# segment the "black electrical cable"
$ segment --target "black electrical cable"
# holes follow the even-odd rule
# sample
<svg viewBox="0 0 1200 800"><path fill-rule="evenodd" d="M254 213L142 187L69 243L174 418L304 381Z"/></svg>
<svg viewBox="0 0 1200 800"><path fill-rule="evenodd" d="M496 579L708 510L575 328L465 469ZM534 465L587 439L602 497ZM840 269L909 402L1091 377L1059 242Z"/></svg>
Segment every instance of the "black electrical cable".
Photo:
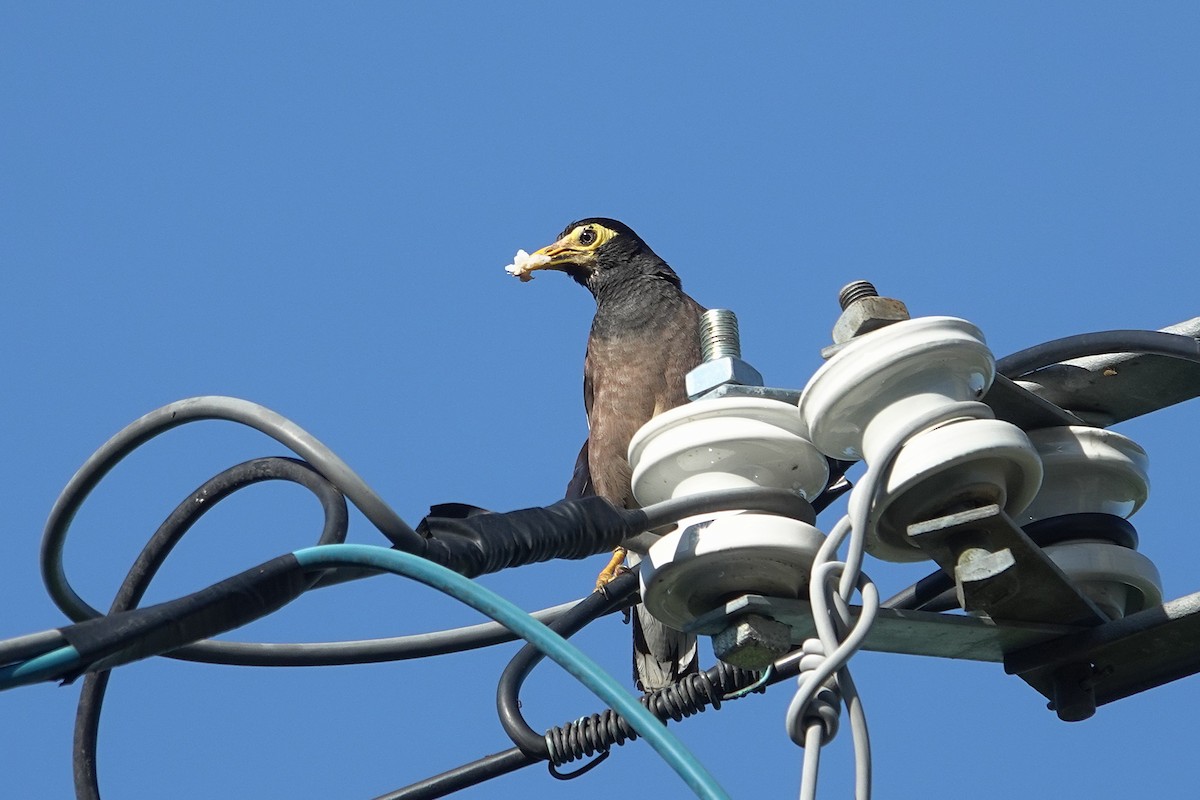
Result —
<svg viewBox="0 0 1200 800"><path fill-rule="evenodd" d="M195 662L258 667L309 667L390 662L450 654L510 642L521 638L498 622L487 622L454 629L402 636L331 642L264 643L252 642L220 642L220 651L188 649L172 651L172 657ZM572 601L532 612L531 616L548 625L580 601Z"/></svg>
<svg viewBox="0 0 1200 800"><path fill-rule="evenodd" d="M556 557L582 557L611 548L615 530L623 537L636 527L642 530L692 514L738 509L755 510L814 521L813 507L793 493L770 489L741 489L658 504L651 512L557 506L493 516L487 523L500 519L518 534L501 540L506 547L492 548L494 539L473 529L464 536L404 536L410 529L344 463L296 425L260 406L231 398L195 398L165 406L130 425L98 450L68 483L51 512L43 542L43 573L52 597L72 618L84 619L101 616L73 592L62 569L62 551L67 529L82 501L115 464L147 440L182 423L203 419L229 419L257 428L319 464L320 472L304 462L282 460L315 479L310 487L321 497L324 491L340 505L339 538L322 537L321 544L344 540L346 519L344 491L398 548L443 561L469 575ZM282 477L304 483L302 478L253 473L271 458L237 466L206 484L165 521L132 568L110 613L135 607L150 580L180 536L215 502L245 484ZM294 654L306 663L353 663L394 659L394 652L382 652L403 641L408 650L436 653L442 645L422 636L353 643L318 643L329 648L323 652ZM77 738L86 743L77 750L77 773L85 776L84 784L95 788L95 738L107 671L88 678L77 722ZM292 646L203 641L171 651L171 657L235 664L240 657L256 663L288 663L269 648ZM43 632L6 643L5 655L19 658L42 652L60 639L57 632ZM564 542L547 546L546 527ZM660 709L661 715L677 715L670 702ZM444 651L464 648L461 639ZM337 582L340 577L326 575L323 582ZM621 519L596 522L606 514ZM327 504L327 531L332 518Z"/></svg>
<svg viewBox="0 0 1200 800"><path fill-rule="evenodd" d="M953 592L955 588L954 579L944 572L938 571L924 577L910 586L903 589L895 595L880 603L880 607L898 610L926 610L929 604L948 590Z"/></svg>
<svg viewBox="0 0 1200 800"><path fill-rule="evenodd" d="M600 752L638 737L636 733L620 715L609 709L538 735L521 715L519 693L522 685L534 667L544 659L543 654L527 644L512 660L502 674L497 687L497 711L506 733L524 753L540 760L548 760L556 766ZM687 676L675 684L643 696L642 703L659 719L681 720L702 710L709 705L718 707L725 696L754 684L760 677L757 673L732 667L723 663L705 672ZM636 571L629 571L610 583L605 593L597 593L555 623L555 630L565 637L571 636L598 615L630 603L637 588Z"/></svg>
<svg viewBox="0 0 1200 800"><path fill-rule="evenodd" d="M846 471L857 462L840 460L827 457L829 468L829 476L824 490L812 503L815 513L819 515L836 500L850 491L854 486L845 476Z"/></svg>
<svg viewBox="0 0 1200 800"><path fill-rule="evenodd" d="M636 734L612 710L554 729L544 736L531 728L520 713L519 690L527 675L542 658L536 649L527 646L508 664L497 685L497 710L508 735L520 746L488 756L379 797L375 800L424 800L438 798L551 757L548 737L557 741L559 751L567 762L590 746L596 750L636 738ZM680 498L645 507L646 527L652 528L676 522L679 518L718 511L743 509L783 515L811 523L816 519L812 506L795 494L786 490L745 487ZM660 719L681 719L702 709L707 703L718 707L723 696L752 685L758 676L751 672L721 665L683 685L647 695L644 702ZM590 595L552 624L555 631L568 638L594 619L631 603L637 588L636 571L630 570L609 583L604 592ZM834 484L850 463L837 461Z"/></svg>
<svg viewBox="0 0 1200 800"><path fill-rule="evenodd" d="M753 488L659 504L652 524L643 512L601 507L604 501L592 497L582 504L562 503L545 508L482 516L477 525L457 529L453 519L437 531L424 530L424 536L410 529L359 476L319 441L287 419L257 404L229 397L196 397L163 406L130 424L98 449L83 465L60 494L46 523L41 556L43 577L53 601L77 623L103 615L81 599L68 582L62 562L66 534L74 516L90 492L115 465L143 443L180 424L207 419L233 420L265 433L300 454L362 512L397 548L431 558L468 576L550 558L579 558L612 550L616 539L673 521L689 513L743 508L812 521L814 515L803 499L783 490ZM481 647L516 638L493 624L475 628L362 641L305 643L200 642L172 651L172 657L203 662L238 665L305 666L381 662ZM0 652L12 662L38 653L43 644L50 649L51 639L23 638L0 645ZM320 578L318 587L368 576L370 571L334 570ZM545 609L534 616L552 618L558 610ZM29 636L57 637L49 632Z"/></svg>
<svg viewBox="0 0 1200 800"><path fill-rule="evenodd" d="M640 510L619 508L598 495L559 501L549 506L494 513L456 503L439 507L416 528L426 545L420 555L468 578L552 559L579 559L605 552L610 552L624 540L647 529L646 514ZM436 513L447 508L449 513Z"/></svg>
<svg viewBox="0 0 1200 800"><path fill-rule="evenodd" d="M146 544L122 583L110 608L112 614L135 608L167 556L182 537L204 514L238 490L266 480L286 480L300 484L314 493L320 501L324 512L324 524L318 544L344 543L348 524L346 503L341 493L306 463L288 458L262 458L242 463L223 472L207 481L172 512ZM96 748L100 714L111 671L89 673L85 678L78 705L74 737L73 769L77 800L100 800L96 768Z"/></svg>
<svg viewBox="0 0 1200 800"><path fill-rule="evenodd" d="M731 510L745 510L793 518L812 524L816 517L812 506L800 496L785 489L757 487L730 488L675 498L641 508L646 517L646 529L652 529L676 522L686 517L707 513Z"/></svg>
<svg viewBox="0 0 1200 800"><path fill-rule="evenodd" d="M541 743L542 756L529 755L519 747L487 756L476 761L376 798L376 800L413 800L442 797L459 790L499 776L548 758L544 738L530 729L518 712L510 717L510 723L505 723L507 706L500 701L500 694L510 686L515 693L528 672L513 680L509 674L526 665L530 671L540 659L512 660L502 675L497 691L502 724L513 724L519 735L526 735L526 747L531 742ZM564 638L568 638L596 619L628 605L634 600L638 586L637 572L635 568L618 576L601 591L589 595L552 623L551 627ZM528 650L538 653L537 649L527 645L518 653L518 658ZM515 699L513 705L520 703Z"/></svg>
<svg viewBox="0 0 1200 800"><path fill-rule="evenodd" d="M703 711L710 706L718 710L723 702L745 690L762 691L767 684L759 673L720 663L706 671L688 675L673 684L642 696L641 701L657 719L679 721ZM555 766L593 755L606 753L610 747L638 739L637 733L625 719L611 708L551 729L544 735L549 748L549 760Z"/></svg>
<svg viewBox="0 0 1200 800"><path fill-rule="evenodd" d="M1031 372L1063 361L1082 357L1121 353L1138 353L1165 356L1200 363L1200 341L1191 336L1157 331L1133 330L1112 330L1071 336L1040 344L999 359L996 363L996 372L1011 379L1017 379Z"/></svg>
<svg viewBox="0 0 1200 800"><path fill-rule="evenodd" d="M1138 536L1134 527L1129 521L1122 517L1110 514L1091 512L1084 512L1045 518L1026 525L1023 530L1035 544L1042 548L1064 542L1082 539L1091 539L1104 541L1129 549L1136 549L1138 545Z"/></svg>
<svg viewBox="0 0 1200 800"><path fill-rule="evenodd" d="M54 629L37 632L5 640L0 643L0 666L8 665L36 657L67 645L67 641L60 630Z"/></svg>
<svg viewBox="0 0 1200 800"><path fill-rule="evenodd" d="M470 763L374 798L374 800L431 800L441 798L460 790L512 772L535 763L537 759L527 755L518 748L513 748L486 756Z"/></svg>

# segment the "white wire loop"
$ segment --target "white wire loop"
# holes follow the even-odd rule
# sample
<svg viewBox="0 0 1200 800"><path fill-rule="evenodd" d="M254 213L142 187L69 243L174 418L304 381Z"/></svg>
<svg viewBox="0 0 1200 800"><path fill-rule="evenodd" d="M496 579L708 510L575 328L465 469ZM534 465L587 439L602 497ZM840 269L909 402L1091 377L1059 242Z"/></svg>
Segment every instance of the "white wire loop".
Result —
<svg viewBox="0 0 1200 800"><path fill-rule="evenodd" d="M862 569L868 532L879 522L877 501L884 490L894 461L906 441L932 425L944 422L950 412L972 408L972 403L959 403L929 410L891 432L881 449L885 456L871 465L850 494L847 514L834 526L814 559L809 582L809 598L818 637L805 642L797 691L788 709L785 722L789 737L805 750L800 793L801 800L815 799L820 747L831 741L837 731L837 708L829 703L830 691L840 696L849 716L855 755L855 800L871 799L871 764L869 735L863 706L848 667L849 660L864 642L879 609L879 591ZM857 589L862 603L857 619L851 614L849 601ZM845 561L837 560L837 549L848 539Z"/></svg>
<svg viewBox="0 0 1200 800"><path fill-rule="evenodd" d="M833 740L838 732L842 700L834 675L820 683L814 692L797 692L787 713L787 728L790 738L801 747L805 747L808 739L808 729L815 725L821 728L820 746L824 746ZM811 674L819 669L826 660L825 649L818 638L810 638L803 643L801 650L803 654L799 663L798 687L804 687L805 682L811 678ZM807 698L807 703L796 703Z"/></svg>

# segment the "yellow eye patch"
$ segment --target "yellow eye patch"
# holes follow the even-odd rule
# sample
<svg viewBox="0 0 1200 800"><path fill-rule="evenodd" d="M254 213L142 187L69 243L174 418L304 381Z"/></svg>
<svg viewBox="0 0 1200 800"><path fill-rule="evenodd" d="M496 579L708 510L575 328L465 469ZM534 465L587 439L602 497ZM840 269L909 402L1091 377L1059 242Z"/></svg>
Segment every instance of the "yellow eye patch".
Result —
<svg viewBox="0 0 1200 800"><path fill-rule="evenodd" d="M580 248L595 250L618 234L614 231L597 223L587 223L576 227L571 232L568 239L572 245Z"/></svg>

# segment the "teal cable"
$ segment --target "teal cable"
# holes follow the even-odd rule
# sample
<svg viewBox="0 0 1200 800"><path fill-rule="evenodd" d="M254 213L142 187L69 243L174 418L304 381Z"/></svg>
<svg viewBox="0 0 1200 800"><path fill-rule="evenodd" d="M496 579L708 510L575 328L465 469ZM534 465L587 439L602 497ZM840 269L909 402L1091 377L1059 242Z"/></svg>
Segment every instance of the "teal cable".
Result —
<svg viewBox="0 0 1200 800"><path fill-rule="evenodd" d="M64 646L21 662L0 667L0 691L24 685L56 679L72 669L77 669L80 663L80 656L74 646Z"/></svg>
<svg viewBox="0 0 1200 800"><path fill-rule="evenodd" d="M716 800L729 800L728 796L711 775L663 724L626 691L595 662L575 647L512 603L483 586L431 561L403 552L376 546L348 544L332 544L307 548L295 552L295 556L304 568L319 569L348 565L371 567L411 578L454 597L504 625L531 643L582 683L605 703L627 719L633 727L679 775L698 797Z"/></svg>

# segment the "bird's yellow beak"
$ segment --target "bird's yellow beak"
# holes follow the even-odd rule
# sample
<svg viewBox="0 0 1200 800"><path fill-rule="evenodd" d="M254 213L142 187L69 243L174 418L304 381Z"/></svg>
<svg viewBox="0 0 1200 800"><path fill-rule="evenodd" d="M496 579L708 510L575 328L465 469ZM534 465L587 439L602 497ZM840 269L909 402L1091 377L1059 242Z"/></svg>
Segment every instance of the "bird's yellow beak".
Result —
<svg viewBox="0 0 1200 800"><path fill-rule="evenodd" d="M580 265L580 256L587 251L579 246L571 233L551 244L534 251L531 255L531 259L541 262L535 266L531 266L530 269L556 269L561 270L568 265ZM542 257L550 260L544 261Z"/></svg>
<svg viewBox="0 0 1200 800"><path fill-rule="evenodd" d="M618 234L614 231L596 222L586 222L581 224L575 224L556 241L529 254L519 251L512 265L506 268L509 273L518 276L523 282L532 279L531 271L551 269L565 272L578 281L585 282L597 270L597 253L600 247Z"/></svg>

